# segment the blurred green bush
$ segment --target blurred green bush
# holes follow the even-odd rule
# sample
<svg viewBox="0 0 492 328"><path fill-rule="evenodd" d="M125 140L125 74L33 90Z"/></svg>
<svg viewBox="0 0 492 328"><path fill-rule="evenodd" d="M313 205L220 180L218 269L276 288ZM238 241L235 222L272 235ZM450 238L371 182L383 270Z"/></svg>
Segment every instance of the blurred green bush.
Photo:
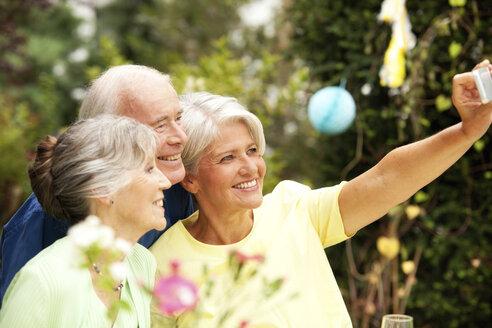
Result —
<svg viewBox="0 0 492 328"><path fill-rule="evenodd" d="M461 1L463 6L452 7L453 1L407 1L406 6L418 45L406 54L407 76L404 85L395 91L380 86L378 74L391 34L391 26L377 21L382 1L317 1L299 0L290 2L285 15L292 38L291 56L301 56L311 68L311 93L326 85L338 85L342 78L347 78L347 88L355 98L358 107L357 122L347 133L336 137L319 136L314 146L318 156L309 157L310 164L319 172L305 172L317 187L334 181L352 178L376 164L391 148L423 138L459 121L450 101L452 75L472 69L476 63L486 58L492 59L491 29L492 23L491 8L482 1ZM463 158L438 179L425 188L398 210L360 232L349 243L326 250L336 272L356 327L378 327L382 314L404 310L415 318L415 327L487 327L492 314L491 299L492 250L490 221L492 217L492 134L490 130ZM382 235L394 235L400 240L401 248L396 260L386 261L376 251L376 241ZM414 282L400 269L398 263L413 259L422 250ZM408 205L418 205L421 213L411 221L403 210ZM405 285L410 280L411 296L405 296ZM376 290L373 284L381 284ZM342 279L348 272L348 279Z"/></svg>

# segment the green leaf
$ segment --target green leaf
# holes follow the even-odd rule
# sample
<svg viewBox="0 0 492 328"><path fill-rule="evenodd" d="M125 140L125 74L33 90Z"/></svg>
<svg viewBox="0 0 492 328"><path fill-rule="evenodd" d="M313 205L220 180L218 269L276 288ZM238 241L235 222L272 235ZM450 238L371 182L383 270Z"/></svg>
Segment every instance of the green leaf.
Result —
<svg viewBox="0 0 492 328"><path fill-rule="evenodd" d="M452 102L450 98L441 94L437 96L436 101L436 107L439 112L442 112L447 110L451 108L452 104Z"/></svg>
<svg viewBox="0 0 492 328"><path fill-rule="evenodd" d="M403 212L403 206L399 205L398 205L394 207L388 212L388 214L389 216L394 217L400 217Z"/></svg>
<svg viewBox="0 0 492 328"><path fill-rule="evenodd" d="M435 222L433 220L423 217L422 220L423 223L428 227L432 229L435 228Z"/></svg>
<svg viewBox="0 0 492 328"><path fill-rule="evenodd" d="M453 7L460 7L465 6L466 2L466 0L449 0L449 4Z"/></svg>
<svg viewBox="0 0 492 328"><path fill-rule="evenodd" d="M485 141L483 140L480 140L476 141L473 145L474 149L478 152L480 152L484 149L485 145Z"/></svg>
<svg viewBox="0 0 492 328"><path fill-rule="evenodd" d="M431 124L429 120L423 117L420 117L419 121L422 126L426 127L430 127Z"/></svg>
<svg viewBox="0 0 492 328"><path fill-rule="evenodd" d="M460 54L462 49L462 45L460 43L453 41L449 46L448 51L451 58L455 58Z"/></svg>
<svg viewBox="0 0 492 328"><path fill-rule="evenodd" d="M419 191L415 194L414 198L415 202L420 203L427 201L429 197L427 193L423 191Z"/></svg>
<svg viewBox="0 0 492 328"><path fill-rule="evenodd" d="M263 286L264 284L263 292L265 297L268 298L270 297L279 290L282 285L284 280L281 278L275 279L271 281L269 281L265 278L263 278Z"/></svg>

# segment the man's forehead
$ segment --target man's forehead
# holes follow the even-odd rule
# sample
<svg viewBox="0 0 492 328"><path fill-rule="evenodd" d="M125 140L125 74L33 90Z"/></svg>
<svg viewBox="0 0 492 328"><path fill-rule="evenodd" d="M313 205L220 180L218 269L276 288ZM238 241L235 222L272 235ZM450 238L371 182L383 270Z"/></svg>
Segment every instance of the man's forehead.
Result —
<svg viewBox="0 0 492 328"><path fill-rule="evenodd" d="M131 117L145 124L150 124L157 120L163 120L170 117L174 118L181 111L178 97L174 90L150 87L152 88L142 89L140 93L134 89L132 94L128 94L126 98L122 102L120 112L123 115Z"/></svg>

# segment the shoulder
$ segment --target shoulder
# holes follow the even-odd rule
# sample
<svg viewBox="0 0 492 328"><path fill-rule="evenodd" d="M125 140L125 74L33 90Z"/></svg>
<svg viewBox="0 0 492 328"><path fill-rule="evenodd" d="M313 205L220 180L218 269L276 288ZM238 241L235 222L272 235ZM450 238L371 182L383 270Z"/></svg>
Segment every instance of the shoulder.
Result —
<svg viewBox="0 0 492 328"><path fill-rule="evenodd" d="M310 187L294 181L288 180L284 180L279 183L270 194L267 194L264 198L265 202L273 202L277 201L290 202L298 200L301 195L306 192L310 191L311 189Z"/></svg>
<svg viewBox="0 0 492 328"><path fill-rule="evenodd" d="M78 272L78 263L76 263L76 256L75 249L70 241L69 237L65 237L56 241L51 245L44 249L29 261L26 264L21 270L21 272L25 268L29 268L33 270L37 270L40 272L49 272L55 276L62 276L67 274L67 271L73 271Z"/></svg>
<svg viewBox="0 0 492 328"><path fill-rule="evenodd" d="M16 275L8 289L25 288L30 285L39 285L36 289L36 293L44 289L44 294L56 293L60 290L66 290L71 292L75 292L72 287L75 286L74 281L80 280L80 276L82 272L77 263L74 262L74 255L68 243L68 238L64 238L59 240L39 253L39 254L29 261L26 264ZM7 290L6 299L9 292Z"/></svg>
<svg viewBox="0 0 492 328"><path fill-rule="evenodd" d="M315 195L317 194L322 195L331 194L338 195L343 186L347 182L342 182L336 185L316 189L312 189L308 186L294 181L288 180L284 180L279 183L274 189L271 194L266 195L265 197L270 198L282 198L286 200L296 200L304 196L309 195Z"/></svg>
<svg viewBox="0 0 492 328"><path fill-rule="evenodd" d="M155 258L149 250L143 246L137 243L131 249L127 256L127 260L130 265L135 272L151 272L155 271L156 263Z"/></svg>
<svg viewBox="0 0 492 328"><path fill-rule="evenodd" d="M293 193L296 194L300 192L305 192L310 190L312 189L308 186L291 180L284 180L277 184L277 185L272 192L273 193L280 193L289 194Z"/></svg>
<svg viewBox="0 0 492 328"><path fill-rule="evenodd" d="M196 241L190 236L185 227L184 223L195 220L198 216L198 210L186 219L178 222L165 232L149 249L155 257L159 267L161 262L165 261L167 264L168 258L177 258L187 253L196 246Z"/></svg>
<svg viewBox="0 0 492 328"><path fill-rule="evenodd" d="M165 215L168 220L169 226L173 225L175 222L188 216L193 213L193 206L191 194L188 192L179 184L172 185L170 189L164 190L164 199Z"/></svg>
<svg viewBox="0 0 492 328"><path fill-rule="evenodd" d="M23 234L30 233L36 233L39 235L45 234L46 236L48 230L53 232L43 239L49 239L51 242L65 235L70 223L64 220L59 220L51 216L44 211L35 195L31 194L18 210L7 223L4 227L3 234L14 234L18 231L22 230ZM54 237L50 238L52 234Z"/></svg>
<svg viewBox="0 0 492 328"><path fill-rule="evenodd" d="M168 196L175 196L179 197L179 196L183 197L187 196L186 197L190 195L189 192L184 189L180 184L181 183L178 183L173 185L168 189L164 190L165 195Z"/></svg>
<svg viewBox="0 0 492 328"><path fill-rule="evenodd" d="M13 229L18 226L24 224L32 218L44 215L47 215L42 208L36 196L32 193L28 198L21 206L5 226L4 229Z"/></svg>
<svg viewBox="0 0 492 328"><path fill-rule="evenodd" d="M74 257L66 243L67 237L56 242L44 250L31 260L16 274L5 295L2 306L2 312L6 321L19 323L23 326L32 326L26 323L43 323L48 327L50 322L61 322L65 320L75 321L75 313L72 313L74 308L83 310L87 297L87 288L91 283L88 272L78 267L77 263L72 262ZM29 311L29 315L24 318L17 317L25 315L25 311ZM21 308L24 313L18 313ZM71 316L66 316L69 312Z"/></svg>
<svg viewBox="0 0 492 328"><path fill-rule="evenodd" d="M180 240L184 237L183 229L186 229L183 224L183 221L188 220L186 219L178 222L168 229L149 249L157 258L157 254L161 254L161 253L169 251L169 249L174 247L173 243Z"/></svg>
<svg viewBox="0 0 492 328"><path fill-rule="evenodd" d="M60 221L48 215L42 208L34 194L31 194L29 197L4 227L1 236L1 241L0 256L2 260L2 265L0 269L0 293L2 298L11 280L15 275L26 263L43 249L51 244L56 240L65 236L69 225L68 221Z"/></svg>
<svg viewBox="0 0 492 328"><path fill-rule="evenodd" d="M164 190L165 199L167 199L168 206L173 207L182 207L186 206L191 199L191 196L189 192L188 192L178 183L179 184L172 185L171 188Z"/></svg>
<svg viewBox="0 0 492 328"><path fill-rule="evenodd" d="M333 207L337 202L340 191L344 183L333 186L316 189L311 189L309 186L293 181L286 180L279 183L272 192L264 197L264 202L258 210L258 213L277 213L277 215L284 216L289 212L293 210L309 213L316 211L321 207Z"/></svg>

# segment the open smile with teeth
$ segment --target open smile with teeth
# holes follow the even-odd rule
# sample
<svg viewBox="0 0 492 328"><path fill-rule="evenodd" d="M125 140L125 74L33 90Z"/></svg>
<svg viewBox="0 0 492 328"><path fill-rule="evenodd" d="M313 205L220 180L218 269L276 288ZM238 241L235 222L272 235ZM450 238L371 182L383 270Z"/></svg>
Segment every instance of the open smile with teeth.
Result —
<svg viewBox="0 0 492 328"><path fill-rule="evenodd" d="M181 158L181 153L178 154L169 156L162 156L158 157L159 160L168 161L173 161L177 160Z"/></svg>
<svg viewBox="0 0 492 328"><path fill-rule="evenodd" d="M161 200L155 201L151 204L161 207L163 206L163 200L161 199Z"/></svg>
<svg viewBox="0 0 492 328"><path fill-rule="evenodd" d="M249 182L241 183L233 186L233 188L240 189L245 189L253 187L257 185L257 181L256 179Z"/></svg>

